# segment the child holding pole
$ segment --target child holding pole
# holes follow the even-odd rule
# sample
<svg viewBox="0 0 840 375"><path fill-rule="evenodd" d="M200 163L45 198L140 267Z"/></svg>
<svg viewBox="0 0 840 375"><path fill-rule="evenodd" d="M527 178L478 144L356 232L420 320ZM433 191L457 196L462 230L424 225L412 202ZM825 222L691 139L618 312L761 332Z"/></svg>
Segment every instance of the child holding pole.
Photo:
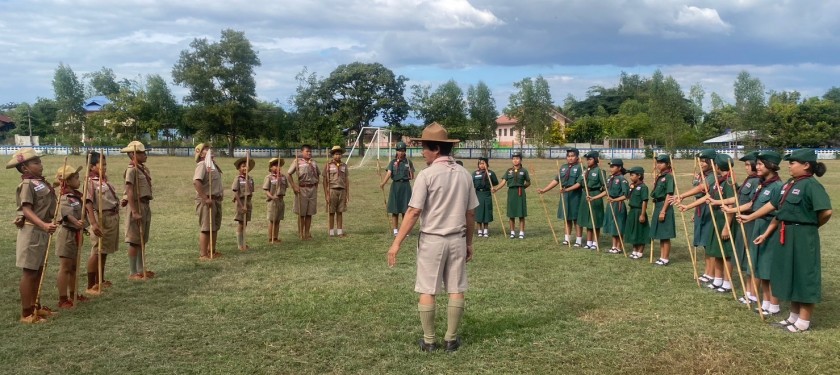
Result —
<svg viewBox="0 0 840 375"><path fill-rule="evenodd" d="M119 246L120 208L120 201L115 188L107 179L107 164L105 155L98 152L92 151L90 157L88 195L86 202L87 216L90 220L92 230L91 241L91 252L87 263L88 285L86 293L90 295L100 295L103 289L111 286L111 282L106 280L105 274L108 255L116 252Z"/></svg>
<svg viewBox="0 0 840 375"><path fill-rule="evenodd" d="M79 172L83 167L64 166L57 171L55 185L60 188L58 228L54 236L56 244L56 255L60 260L57 282L59 297L58 307L65 309L73 308L76 295L77 254L81 240L82 231L86 226L81 220L84 206L82 193L78 191L80 184Z"/></svg>
<svg viewBox="0 0 840 375"><path fill-rule="evenodd" d="M280 243L280 221L284 219L285 206L284 197L289 184L286 176L280 171L284 165L284 159L280 158L272 158L269 162L269 174L265 177L262 188L265 192L267 204L267 219L269 223L269 243Z"/></svg>
<svg viewBox="0 0 840 375"><path fill-rule="evenodd" d="M508 186L507 205L507 215L509 219L510 233L510 239L516 238L515 225L516 218L519 218L519 239L525 239L525 219L527 216L527 204L526 189L530 186L531 182L530 176L528 170L521 165L522 155L519 151L512 154L512 167L507 170L500 184L493 188L494 193L506 185Z"/></svg>
<svg viewBox="0 0 840 375"><path fill-rule="evenodd" d="M247 224L251 219L253 207L252 204L252 198L254 190L254 179L248 174L255 167L255 160L244 157L236 160L233 164L239 173L232 183L232 190L234 195L233 200L235 204L236 214L234 219L237 223L236 236L237 234L237 242L239 251L247 251L249 247L246 242L246 232Z"/></svg>
<svg viewBox="0 0 840 375"><path fill-rule="evenodd" d="M654 264L658 266L668 266L670 263L671 240L676 237L675 220L673 205L673 200L675 189L674 179L671 173L671 157L667 154L658 154L655 159L658 175L651 192L650 196L654 203L650 226L650 239L660 241L660 257ZM655 251L652 247L651 252Z"/></svg>
<svg viewBox="0 0 840 375"><path fill-rule="evenodd" d="M628 208L625 225L624 240L633 246L633 251L629 257L632 259L639 259L643 258L645 244L649 241L649 224L647 214L647 210L649 191L648 187L644 183L644 168L638 167L633 167L628 170L629 185L628 202Z"/></svg>

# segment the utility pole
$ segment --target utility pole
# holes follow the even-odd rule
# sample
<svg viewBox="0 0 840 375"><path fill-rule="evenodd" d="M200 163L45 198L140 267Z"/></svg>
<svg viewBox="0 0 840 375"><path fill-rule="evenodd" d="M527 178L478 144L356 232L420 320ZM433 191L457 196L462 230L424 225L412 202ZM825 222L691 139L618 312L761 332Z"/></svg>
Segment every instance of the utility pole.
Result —
<svg viewBox="0 0 840 375"><path fill-rule="evenodd" d="M34 146L32 133L31 122L31 108L28 104L27 106L28 123L29 133L30 146Z"/></svg>

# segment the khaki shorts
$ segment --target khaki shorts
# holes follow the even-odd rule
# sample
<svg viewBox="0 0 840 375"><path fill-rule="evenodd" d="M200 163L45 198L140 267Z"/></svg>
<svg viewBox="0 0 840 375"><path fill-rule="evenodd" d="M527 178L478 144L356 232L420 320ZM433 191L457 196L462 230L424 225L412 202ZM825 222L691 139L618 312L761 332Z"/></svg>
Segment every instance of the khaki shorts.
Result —
<svg viewBox="0 0 840 375"><path fill-rule="evenodd" d="M210 217L210 208L201 201L197 201L196 210L199 220L200 232L211 232ZM219 200L214 200L212 210L213 218L212 216L213 226L212 231L217 231L221 228L222 212L222 202Z"/></svg>
<svg viewBox="0 0 840 375"><path fill-rule="evenodd" d="M317 193L318 195L317 186L300 188L300 194L296 195L295 198L294 212L299 214L301 216L314 216L317 212Z"/></svg>
<svg viewBox="0 0 840 375"><path fill-rule="evenodd" d="M46 255L47 247L49 239L49 234L41 229L37 228L33 225L25 224L18 232L16 246L16 266L19 268L38 271L43 266L43 262Z"/></svg>
<svg viewBox="0 0 840 375"><path fill-rule="evenodd" d="M76 260L79 244L77 236L79 232L67 228L63 226L59 226L59 227L53 236L53 240L56 244L56 256L64 258L68 258Z"/></svg>
<svg viewBox="0 0 840 375"><path fill-rule="evenodd" d="M284 219L285 205L284 201L282 200L267 202L267 220L271 222L276 222Z"/></svg>
<svg viewBox="0 0 840 375"><path fill-rule="evenodd" d="M99 248L98 248L100 239L102 242L102 254L111 254L116 252L119 247L119 236L120 218L119 214L115 214L103 213L102 218L102 227L103 235L101 239L94 234L91 234L91 239L92 243L91 250L91 254L98 254Z"/></svg>
<svg viewBox="0 0 840 375"><path fill-rule="evenodd" d="M130 211L126 218L125 243L135 244L139 245L141 242L141 223L142 225L142 243L148 243L149 239L150 226L152 214L148 203L143 203L141 202L139 207L142 217L140 220L133 220Z"/></svg>
<svg viewBox="0 0 840 375"><path fill-rule="evenodd" d="M466 235L460 233L443 236L421 233L418 241L417 256L417 272L415 289L417 293L436 295L441 293L445 284L447 294L462 293L468 289L468 283L465 266L466 262Z"/></svg>
<svg viewBox="0 0 840 375"><path fill-rule="evenodd" d="M331 189L329 195L330 197L328 213L341 213L346 211L346 189Z"/></svg>
<svg viewBox="0 0 840 375"><path fill-rule="evenodd" d="M246 212L244 213L239 212L235 204L234 203L234 207L237 211L236 210L236 215L234 220L238 222L242 222L247 219L248 222L250 222L252 216L253 206L250 200L246 202Z"/></svg>

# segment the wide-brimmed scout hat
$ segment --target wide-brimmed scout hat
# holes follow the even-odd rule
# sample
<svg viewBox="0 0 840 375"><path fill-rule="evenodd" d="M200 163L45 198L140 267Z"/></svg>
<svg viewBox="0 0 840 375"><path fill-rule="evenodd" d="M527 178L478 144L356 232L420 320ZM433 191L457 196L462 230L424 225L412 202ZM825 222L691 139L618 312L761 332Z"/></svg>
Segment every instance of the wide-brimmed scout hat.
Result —
<svg viewBox="0 0 840 375"><path fill-rule="evenodd" d="M248 167L248 171L250 171L254 169L255 165L255 161L253 158L247 159L246 157L242 157L242 158L237 159L234 163L235 168L239 169L241 164L243 164L247 161L249 162Z"/></svg>
<svg viewBox="0 0 840 375"><path fill-rule="evenodd" d="M277 168L284 166L285 162L286 161L282 158L274 158L270 159L268 164L270 169L270 167L276 165L279 167Z"/></svg>
<svg viewBox="0 0 840 375"><path fill-rule="evenodd" d="M703 159L714 159L717 154L717 152L713 149L705 149L700 151L697 155L698 158Z"/></svg>
<svg viewBox="0 0 840 375"><path fill-rule="evenodd" d="M788 154L783 157L783 160L790 161L794 161L802 163L815 163L817 160L817 155L816 150L808 148L804 148L795 150Z"/></svg>
<svg viewBox="0 0 840 375"><path fill-rule="evenodd" d="M120 150L121 153L138 152L146 152L146 149L143 143L139 141L131 141L128 145Z"/></svg>
<svg viewBox="0 0 840 375"><path fill-rule="evenodd" d="M406 151L407 147L407 145L403 142L401 141L397 143L395 149L398 151Z"/></svg>
<svg viewBox="0 0 840 375"><path fill-rule="evenodd" d="M457 143L461 141L457 139L448 139L448 131L440 124L435 121L424 128L420 138L413 138L410 140L417 142L428 141L448 143Z"/></svg>
<svg viewBox="0 0 840 375"><path fill-rule="evenodd" d="M730 169L729 165L732 163L732 159L729 155L725 154L717 154L714 159L715 165L717 166L718 170L725 171L729 171Z"/></svg>
<svg viewBox="0 0 840 375"><path fill-rule="evenodd" d="M11 160L6 163L6 169L14 168L20 164L24 163L30 160L41 157L43 155L33 149L34 148L22 148L16 151L12 156Z"/></svg>
<svg viewBox="0 0 840 375"><path fill-rule="evenodd" d="M655 159L656 162L671 163L671 158L669 154L658 154Z"/></svg>
<svg viewBox="0 0 840 375"><path fill-rule="evenodd" d="M211 145L208 143L199 143L195 148L195 153L194 158L196 162L199 160L201 152L205 149L207 148L211 148Z"/></svg>
<svg viewBox="0 0 840 375"><path fill-rule="evenodd" d="M340 146L336 145L337 146L333 146L330 151L330 155L335 155L333 154L338 153L342 154L346 151Z"/></svg>
<svg viewBox="0 0 840 375"><path fill-rule="evenodd" d="M779 165L782 159L782 155L774 151L762 151L758 153L757 158L758 160L767 161L768 161L774 164Z"/></svg>
<svg viewBox="0 0 840 375"><path fill-rule="evenodd" d="M599 158L600 156L599 152L595 150L592 150L584 154L584 158Z"/></svg>
<svg viewBox="0 0 840 375"><path fill-rule="evenodd" d="M80 172L82 168L81 166L75 168L69 165L64 165L66 166L59 167L56 173L55 177L56 181L65 180Z"/></svg>
<svg viewBox="0 0 840 375"><path fill-rule="evenodd" d="M615 166L623 167L624 165L623 160L621 159L611 159L609 163L610 166L616 165Z"/></svg>
<svg viewBox="0 0 840 375"><path fill-rule="evenodd" d="M645 172L643 167L638 166L634 166L627 170L628 173L631 173L643 176Z"/></svg>
<svg viewBox="0 0 840 375"><path fill-rule="evenodd" d="M749 161L756 161L759 153L758 151L753 151L746 154L737 160L742 161L744 162Z"/></svg>

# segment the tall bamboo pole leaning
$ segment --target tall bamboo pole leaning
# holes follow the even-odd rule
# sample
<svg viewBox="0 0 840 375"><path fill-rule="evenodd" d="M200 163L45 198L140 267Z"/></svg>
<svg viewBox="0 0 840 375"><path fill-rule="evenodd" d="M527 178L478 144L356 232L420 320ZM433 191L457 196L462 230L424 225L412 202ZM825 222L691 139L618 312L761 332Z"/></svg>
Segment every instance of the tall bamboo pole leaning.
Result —
<svg viewBox="0 0 840 375"><path fill-rule="evenodd" d="M243 226L242 235L244 248L248 249L246 237L247 239L248 213L248 201L253 198L254 190L249 178L250 174L250 164L251 160L250 149L246 150L246 169L245 180L248 191L247 193L251 195L250 198L246 195L243 202L244 204L246 213L243 216Z"/></svg>
<svg viewBox="0 0 840 375"><path fill-rule="evenodd" d="M209 231L209 240L208 245L210 260L214 259L215 250L213 245L214 221L213 209L215 202L213 199L213 187L212 189L213 173L215 170L215 164L212 159L212 148L208 148L205 157L205 170L208 174L208 197L210 195L211 203L208 209L210 226Z"/></svg>
<svg viewBox="0 0 840 375"><path fill-rule="evenodd" d="M104 149L100 149L100 156L98 166L99 187L97 189L97 218L100 231L103 227L103 221L102 217L103 213L102 204L102 189L104 181L104 177L102 171L102 165L105 161L105 156ZM99 237L97 243L98 262L97 269L97 284L98 288L97 292L102 293L102 280L104 272L103 265L102 246L103 238Z"/></svg>
<svg viewBox="0 0 840 375"><path fill-rule="evenodd" d="M587 204L590 217L590 223L592 226L593 236L596 247L596 252L600 252L600 248L598 234L596 227L592 206L590 199L587 177L586 177L589 172L588 168L585 170L582 169L582 175L584 183L583 190L585 195L584 199L586 199Z"/></svg>
<svg viewBox="0 0 840 375"><path fill-rule="evenodd" d="M744 244L744 249L751 275L755 275L755 267L754 269L746 234L743 222L739 222L740 229L742 234L741 236ZM741 209L740 203L738 200L738 194L736 188L733 166L730 159L728 160L730 172L730 176L729 181L735 193L735 199L736 211L740 213ZM764 315L761 307L762 303L755 277L751 277L753 289L755 292L757 299L758 311L762 321L764 320ZM745 297L748 306L751 306L750 299ZM733 254L737 258L737 254ZM734 244L733 246L733 252L734 250Z"/></svg>
<svg viewBox="0 0 840 375"><path fill-rule="evenodd" d="M707 206L710 211L716 238L720 249L721 249L721 254L724 265L724 271L726 275L729 279L732 286L731 290L733 297L737 302L737 293L735 290L734 284L732 284L732 279L728 264L724 252L724 248L720 231L718 231L717 226L717 219L715 218L713 206L712 206L711 202L707 201ZM711 163L716 183L716 186L719 190L719 185L717 182L717 169L715 165L715 161L711 159ZM708 187L708 182L704 178L703 180L706 187L706 191L710 194L711 190L709 185Z"/></svg>
<svg viewBox="0 0 840 375"><path fill-rule="evenodd" d="M559 175L560 168L560 164L559 159L556 159L556 165L558 172L558 177L560 188L560 197L561 207L563 211L563 216L564 236L565 234L566 226L566 222L568 222L568 212L566 209L565 198L565 194L562 179ZM571 239L570 241L566 241L569 249L571 249ZM570 234L571 236L571 231L575 228L570 227Z"/></svg>
<svg viewBox="0 0 840 375"><path fill-rule="evenodd" d="M608 206L609 206L612 218L621 243L621 249L624 256L628 257L626 250L626 246L619 225L616 214L611 202L610 202L608 198L607 202ZM606 180L606 173L602 168L602 179L606 185L607 178ZM609 191L607 186L604 187L607 193L606 197L609 198Z"/></svg>
<svg viewBox="0 0 840 375"><path fill-rule="evenodd" d="M40 299L42 287L44 281L53 237L53 233L50 233L48 237L47 248L41 269L41 273L35 298L35 307L41 310ZM59 186L58 197L56 201L56 206L51 224L57 224L57 221L60 210L60 199L63 189L66 184L66 176L63 176ZM65 155L62 170L62 174L64 174L67 166L67 157Z"/></svg>
<svg viewBox="0 0 840 375"><path fill-rule="evenodd" d="M689 238L689 234L686 221L685 216L683 211L679 210L684 230L684 234L692 262L693 270L693 275L698 287L702 287L698 275L696 252L696 249L693 249L691 242ZM669 154L669 158L671 161L671 167L672 175L674 179L675 190L675 194L679 197L680 196L679 185L677 179L677 173L674 167L674 162L673 158Z"/></svg>
<svg viewBox="0 0 840 375"><path fill-rule="evenodd" d="M651 265L654 261L654 252L655 254L654 241L653 236L651 236L650 243L650 247L649 262ZM653 157L653 164L651 172L653 178L654 188L656 185L656 181L658 177L656 169L656 154ZM651 217L651 220L658 220L658 218ZM654 205L655 207L655 202Z"/></svg>
<svg viewBox="0 0 840 375"><path fill-rule="evenodd" d="M731 224L728 214L724 213L724 218L726 227L730 232L729 241L733 251L733 257L735 260L735 266L739 276L739 280L743 291L746 293L746 284L744 280L743 273L741 269L740 260L735 252L735 246L734 237L732 233ZM720 199L725 199L722 195L723 191L718 179L716 177L715 182L717 188L720 193ZM717 177L716 167L713 163L713 171ZM747 302L747 308L751 310L751 304ZM731 174L731 167L729 173ZM735 198L737 201L737 196ZM731 166L731 162L729 165Z"/></svg>
<svg viewBox="0 0 840 375"><path fill-rule="evenodd" d="M328 161L325 165L323 175L323 187L325 195L325 210L326 216L325 225L328 234L327 238L331 238L330 233L329 213L331 202L330 196L329 177L330 165L334 163L332 159L332 152L330 152L330 157ZM336 165L337 171L340 165Z"/></svg>
<svg viewBox="0 0 840 375"><path fill-rule="evenodd" d="M82 213L80 222L84 223L86 219L87 210L85 207L87 200L89 177L90 151L88 151L84 168L85 168L85 173L83 191L81 202L82 208ZM74 290L78 296L82 294L78 292L78 287L80 284L80 275L81 251L84 240L84 236L80 236L80 240L77 246L76 269L76 281ZM85 230L83 228L79 230Z"/></svg>
<svg viewBox="0 0 840 375"><path fill-rule="evenodd" d="M303 223L301 219L301 215L302 209L301 204L301 197L302 193L300 190L300 180L299 163L298 152L296 149L294 161L295 172L297 179L298 189L295 193L295 204L298 209L297 218L297 223L299 239L303 240Z"/></svg>
<svg viewBox="0 0 840 375"><path fill-rule="evenodd" d="M135 144L132 160L135 168L133 185L132 185L134 196L136 201L135 203L141 215L141 220L145 216L140 211L142 208L139 194L138 179L138 173L141 167L137 161L137 147ZM146 255L145 251L144 222L138 223L140 235L141 259L142 274L144 279L147 277L146 270Z"/></svg>
<svg viewBox="0 0 840 375"><path fill-rule="evenodd" d="M505 233L504 224L500 209L494 190L495 186L494 186L490 177L489 162L489 157L488 162L485 166L485 177L490 188L491 196L495 207L499 217L499 223L501 230L500 234L506 238ZM491 214L492 217L492 211Z"/></svg>
<svg viewBox="0 0 840 375"><path fill-rule="evenodd" d="M269 204L273 206L277 203L274 200L278 189L281 182L280 177L280 172L279 159L276 167L274 175L276 183L273 188L270 188L269 192L272 198L272 202ZM275 225L269 222L269 243L273 243L275 237L279 237L279 233L275 233ZM279 151L278 153L278 160L279 158Z"/></svg>
<svg viewBox="0 0 840 375"><path fill-rule="evenodd" d="M542 194L538 194L540 200L548 223L552 232L555 243L559 245L559 241L556 234L552 221L548 213L547 207ZM534 181L534 177L537 173L534 167L533 169L532 167L533 175L531 178L533 185L539 185Z"/></svg>
<svg viewBox="0 0 840 375"><path fill-rule="evenodd" d="M387 226L391 230L391 218L389 215L387 205L387 200L386 195L384 191L384 186L380 185L380 189L383 200L383 206L385 214ZM379 178L380 183L383 179L381 172L381 165L377 154L376 164L377 162L376 171ZM393 189L393 184L391 188ZM410 166L409 169L410 171Z"/></svg>

